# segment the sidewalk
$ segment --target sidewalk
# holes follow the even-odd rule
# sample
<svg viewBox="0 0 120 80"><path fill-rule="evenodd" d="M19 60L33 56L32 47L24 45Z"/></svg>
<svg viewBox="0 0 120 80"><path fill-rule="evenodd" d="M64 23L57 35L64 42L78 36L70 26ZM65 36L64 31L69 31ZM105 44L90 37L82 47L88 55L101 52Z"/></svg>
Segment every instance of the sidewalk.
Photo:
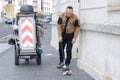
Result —
<svg viewBox="0 0 120 80"><path fill-rule="evenodd" d="M51 36L50 31L51 31L50 27L47 27L47 29L45 29L45 34L43 42L42 40L42 44L43 48L42 46L44 53L43 51L42 58L41 71L40 75L41 75L40 79L45 80L94 80L93 78L88 75L85 71L81 70L79 70L76 64L76 59L72 59L70 67L73 73L73 75L69 76L63 76L62 72L63 73L62 69L57 69L57 66L56 68L58 61L59 63L58 55L58 51L51 46L50 43L50 38Z"/></svg>

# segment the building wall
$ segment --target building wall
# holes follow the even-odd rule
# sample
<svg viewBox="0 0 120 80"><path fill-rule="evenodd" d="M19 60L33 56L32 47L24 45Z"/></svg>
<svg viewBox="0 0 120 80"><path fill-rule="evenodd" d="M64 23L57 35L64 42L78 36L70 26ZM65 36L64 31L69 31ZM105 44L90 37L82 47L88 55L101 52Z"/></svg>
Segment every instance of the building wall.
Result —
<svg viewBox="0 0 120 80"><path fill-rule="evenodd" d="M119 2L120 0L85 0L81 0L80 6L81 5L80 11L81 29L80 36L80 40L79 45L80 45L79 49L78 62L78 67L81 69L83 69L92 76L96 80L120 80L120 75L119 77L120 71L119 69L120 65L120 54L119 56L120 48L120 40L119 42L120 36L120 24L119 20L120 10Z"/></svg>
<svg viewBox="0 0 120 80"><path fill-rule="evenodd" d="M43 14L46 15L50 15L52 11L52 1L54 0L42 0L43 6Z"/></svg>
<svg viewBox="0 0 120 80"><path fill-rule="evenodd" d="M116 25L119 25L120 24L120 20L117 19L120 19L120 0L108 0L108 17L109 15L108 19L108 23Z"/></svg>
<svg viewBox="0 0 120 80"><path fill-rule="evenodd" d="M38 0L38 10L41 14L42 12L42 1L40 0Z"/></svg>
<svg viewBox="0 0 120 80"><path fill-rule="evenodd" d="M34 7L34 11L39 11L41 9L38 9L42 6L39 6L42 5L38 3L42 0L15 0L15 4L14 2L15 6L14 9L15 7L15 14L20 11L20 7L24 5L32 5ZM38 4L39 4L39 5L38 5Z"/></svg>

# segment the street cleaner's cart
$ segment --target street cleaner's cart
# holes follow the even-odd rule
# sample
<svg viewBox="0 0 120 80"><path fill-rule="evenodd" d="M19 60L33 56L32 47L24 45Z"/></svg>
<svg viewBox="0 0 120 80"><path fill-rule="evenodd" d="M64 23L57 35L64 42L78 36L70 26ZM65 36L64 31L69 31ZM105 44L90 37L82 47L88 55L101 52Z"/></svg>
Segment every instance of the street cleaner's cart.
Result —
<svg viewBox="0 0 120 80"><path fill-rule="evenodd" d="M39 34L40 34L38 29L36 21L37 17L37 13L33 11L33 7L29 5L25 5L20 8L20 12L17 14L16 15L16 19L15 21L18 27L18 29L15 29L14 33L15 35L14 41L15 51L15 65L19 65L20 61L20 59L26 59L24 60L29 61L29 59L36 59L37 64L40 65L41 63L41 54L42 52L40 38Z"/></svg>

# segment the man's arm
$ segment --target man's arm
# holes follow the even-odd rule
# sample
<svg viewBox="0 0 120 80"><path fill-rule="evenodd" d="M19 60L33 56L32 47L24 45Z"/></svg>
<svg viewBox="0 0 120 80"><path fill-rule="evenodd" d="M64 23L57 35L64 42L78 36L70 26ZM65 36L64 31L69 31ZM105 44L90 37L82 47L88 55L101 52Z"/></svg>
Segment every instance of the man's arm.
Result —
<svg viewBox="0 0 120 80"><path fill-rule="evenodd" d="M80 23L78 19L75 21L74 27L75 26L74 39L76 40L77 37L80 31Z"/></svg>
<svg viewBox="0 0 120 80"><path fill-rule="evenodd" d="M58 36L61 37L62 35L62 19L59 17L57 24L58 24L57 31L58 29Z"/></svg>

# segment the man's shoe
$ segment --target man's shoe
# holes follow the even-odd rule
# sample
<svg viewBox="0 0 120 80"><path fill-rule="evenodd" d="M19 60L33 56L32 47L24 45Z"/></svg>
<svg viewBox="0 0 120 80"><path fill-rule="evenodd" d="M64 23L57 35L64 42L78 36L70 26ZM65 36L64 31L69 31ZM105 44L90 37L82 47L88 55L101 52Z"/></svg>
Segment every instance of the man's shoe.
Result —
<svg viewBox="0 0 120 80"><path fill-rule="evenodd" d="M69 67L69 65L64 65L63 67L63 71L67 71L70 70Z"/></svg>
<svg viewBox="0 0 120 80"><path fill-rule="evenodd" d="M64 65L63 61L62 63L61 61L57 66L58 69L63 67Z"/></svg>

